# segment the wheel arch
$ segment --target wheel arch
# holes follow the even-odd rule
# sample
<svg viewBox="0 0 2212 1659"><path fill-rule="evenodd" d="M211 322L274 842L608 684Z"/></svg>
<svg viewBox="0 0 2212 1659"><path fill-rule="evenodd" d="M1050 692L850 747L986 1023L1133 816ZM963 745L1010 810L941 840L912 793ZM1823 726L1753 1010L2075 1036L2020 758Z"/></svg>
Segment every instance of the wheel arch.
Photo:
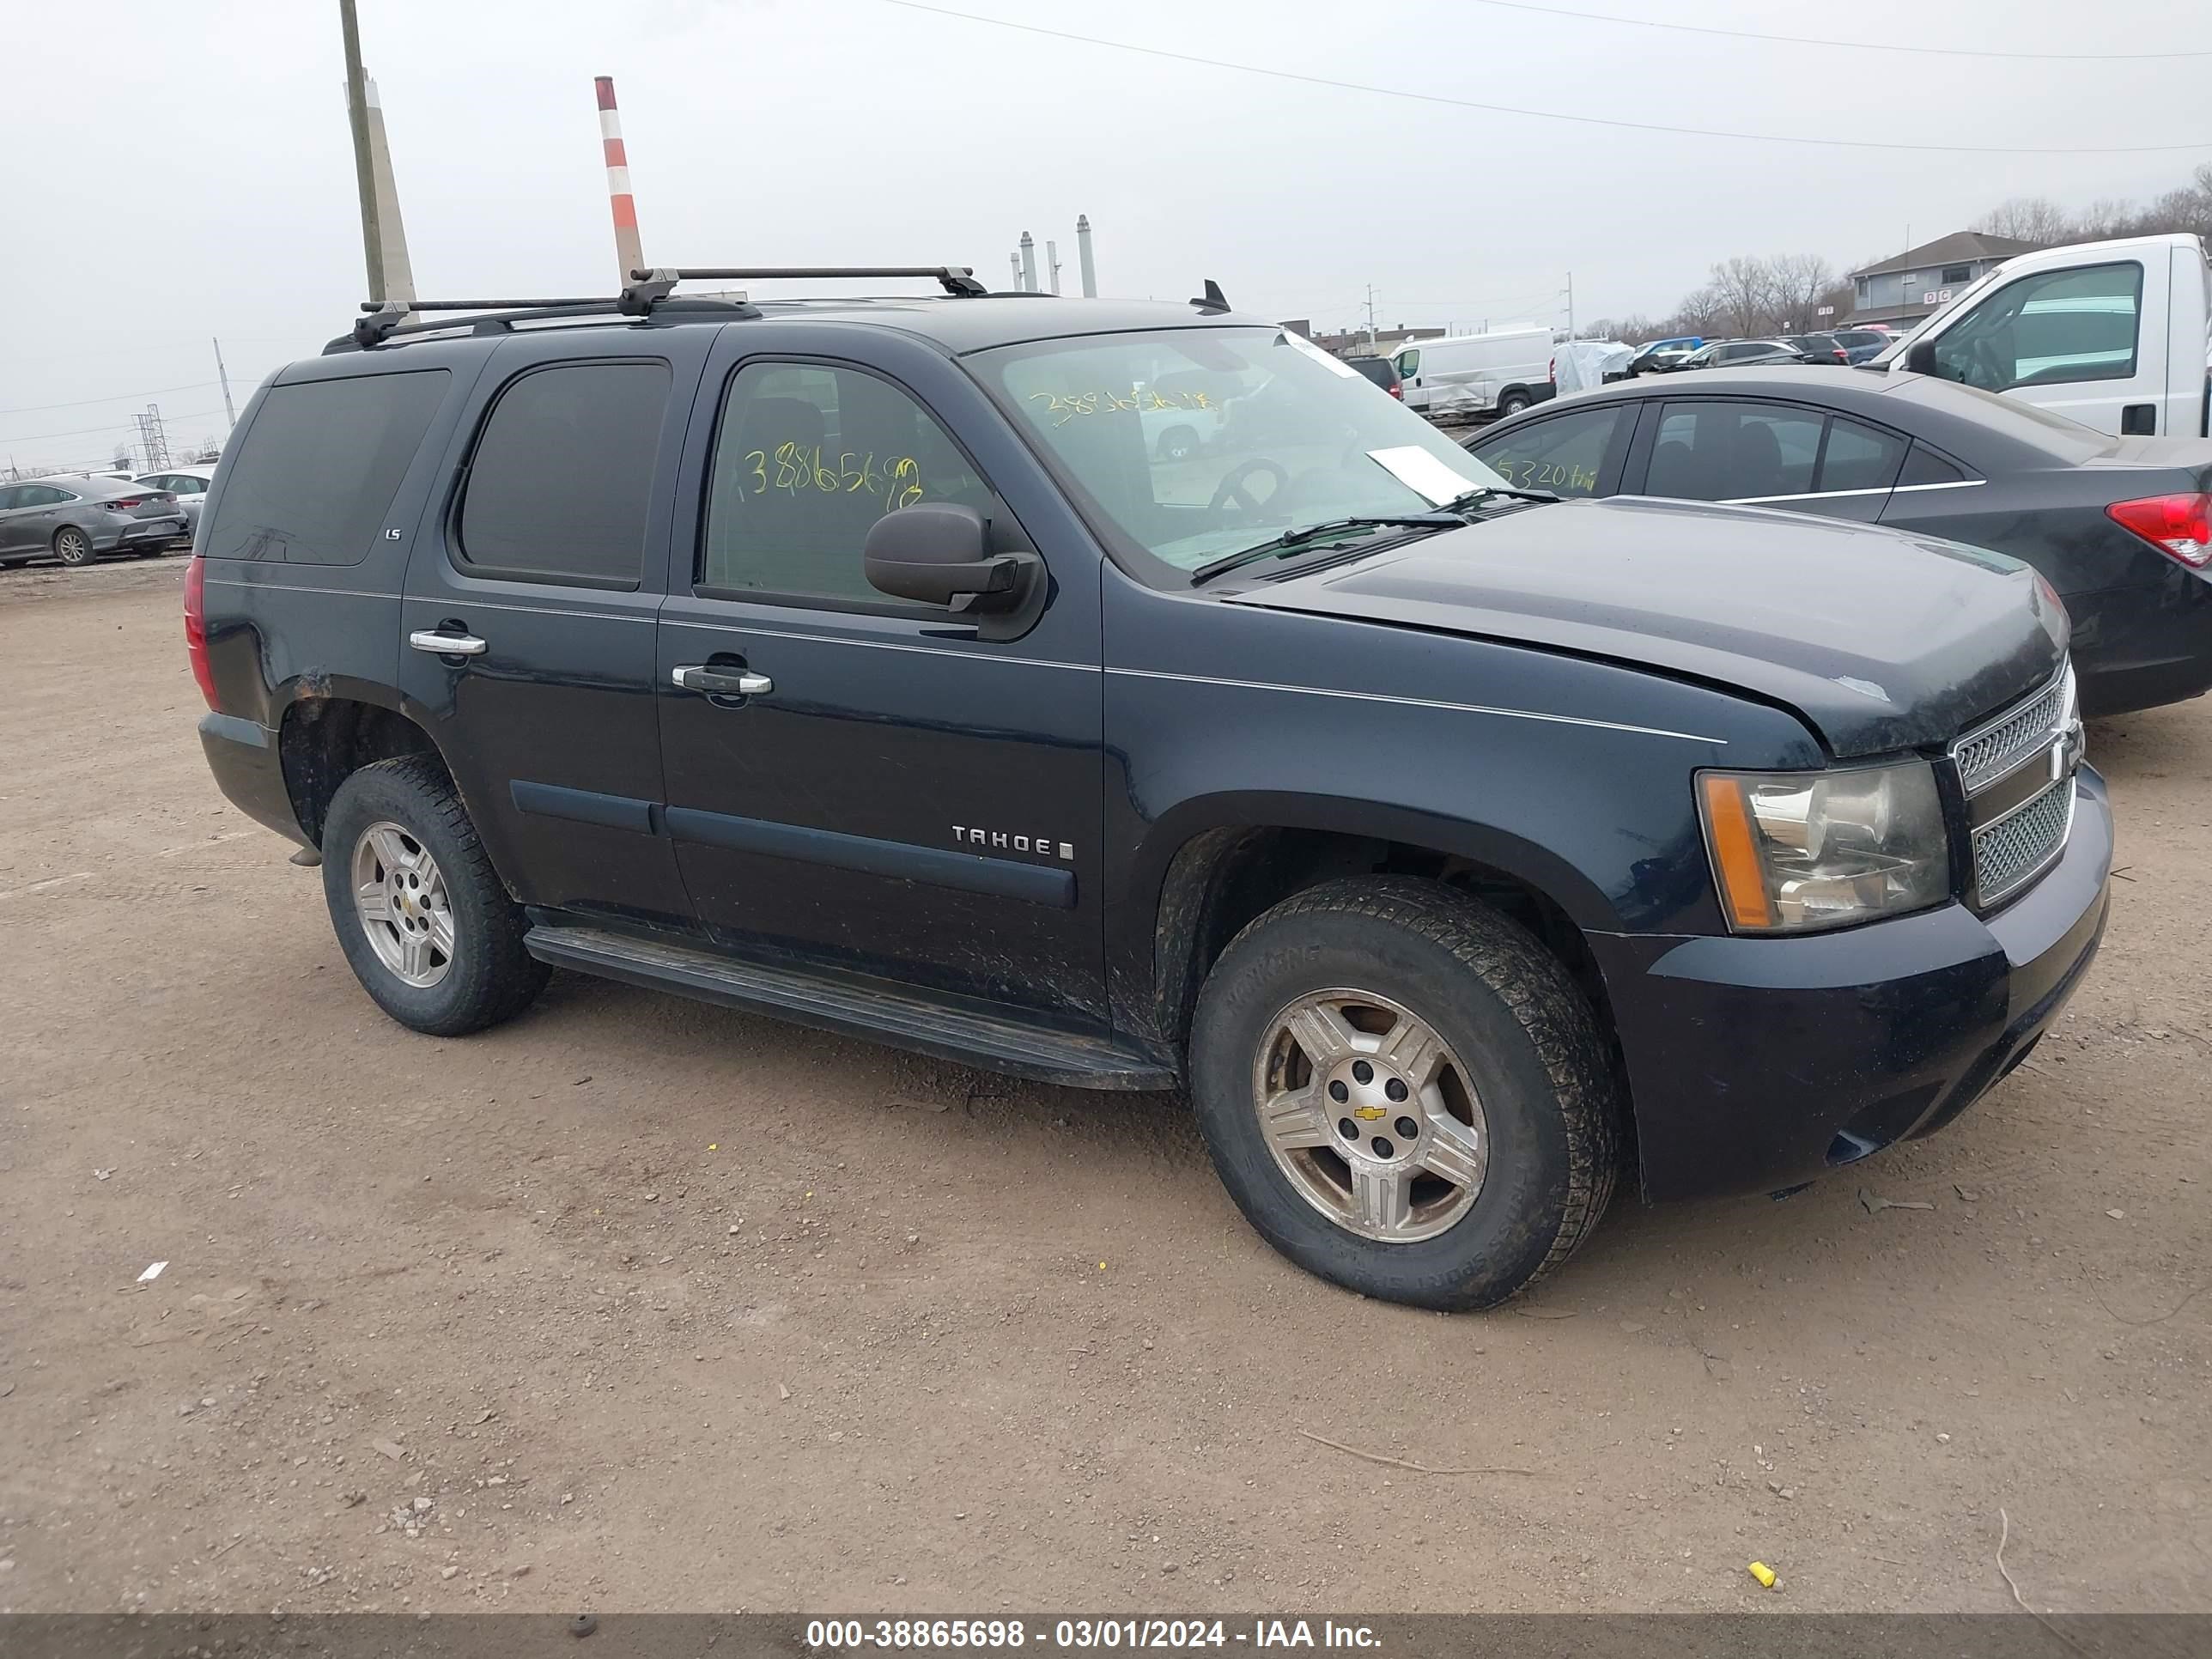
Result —
<svg viewBox="0 0 2212 1659"><path fill-rule="evenodd" d="M1549 850L1509 831L1376 803L1316 796L1249 795L1196 802L1156 825L1142 852L1132 888L1132 906L1148 923L1140 942L1149 970L1145 994L1130 1012L1158 1043L1181 1048L1206 974L1232 938L1258 915L1297 891L1337 877L1365 874L1419 875L1468 891L1517 921L1562 959L1609 1027L1612 1020L1605 986L1583 933L1619 927L1617 913L1595 883Z"/></svg>
<svg viewBox="0 0 2212 1659"><path fill-rule="evenodd" d="M319 849L331 802L346 779L363 766L405 755L425 754L435 758L451 777L452 770L425 724L410 714L391 688L344 677L308 672L281 688L276 721L278 754L288 796L303 834Z"/></svg>

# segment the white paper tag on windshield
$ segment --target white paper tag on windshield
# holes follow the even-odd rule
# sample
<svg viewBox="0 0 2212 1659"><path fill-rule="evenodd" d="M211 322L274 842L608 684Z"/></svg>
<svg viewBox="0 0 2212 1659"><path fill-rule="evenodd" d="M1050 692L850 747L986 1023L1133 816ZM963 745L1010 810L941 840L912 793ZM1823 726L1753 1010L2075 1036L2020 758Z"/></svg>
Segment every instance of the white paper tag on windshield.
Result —
<svg viewBox="0 0 2212 1659"><path fill-rule="evenodd" d="M1432 503L1440 506L1480 487L1477 481L1460 474L1451 465L1420 446L1401 446L1369 451L1369 457L1403 483Z"/></svg>
<svg viewBox="0 0 2212 1659"><path fill-rule="evenodd" d="M1358 378L1358 373L1339 359L1317 346L1292 330L1284 329L1281 332L1281 338L1294 349L1323 364L1338 375L1348 378Z"/></svg>

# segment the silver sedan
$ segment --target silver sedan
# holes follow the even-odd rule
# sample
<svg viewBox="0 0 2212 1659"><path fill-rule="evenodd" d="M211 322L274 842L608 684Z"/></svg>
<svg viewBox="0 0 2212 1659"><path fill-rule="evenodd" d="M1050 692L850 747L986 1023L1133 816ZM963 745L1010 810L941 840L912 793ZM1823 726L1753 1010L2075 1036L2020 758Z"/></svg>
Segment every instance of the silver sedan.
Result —
<svg viewBox="0 0 2212 1659"><path fill-rule="evenodd" d="M0 566L16 566L46 556L73 568L87 565L103 554L127 553L150 557L191 541L186 516L175 494L131 481L69 474L0 485Z"/></svg>

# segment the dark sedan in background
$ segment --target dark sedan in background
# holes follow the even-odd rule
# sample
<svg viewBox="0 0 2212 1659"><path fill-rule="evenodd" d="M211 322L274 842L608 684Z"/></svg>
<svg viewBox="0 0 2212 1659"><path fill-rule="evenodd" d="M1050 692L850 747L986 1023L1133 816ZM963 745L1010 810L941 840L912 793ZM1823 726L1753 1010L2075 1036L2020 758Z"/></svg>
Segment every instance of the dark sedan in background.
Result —
<svg viewBox="0 0 2212 1659"><path fill-rule="evenodd" d="M2212 439L2110 436L2015 400L1924 376L1814 367L1741 370L1609 386L1483 428L1465 447L1516 486L1571 495L1650 495L1782 509L1881 525L2010 555L2046 575L2073 617L2073 653L2085 713L2112 714L2179 701L2212 689Z"/></svg>

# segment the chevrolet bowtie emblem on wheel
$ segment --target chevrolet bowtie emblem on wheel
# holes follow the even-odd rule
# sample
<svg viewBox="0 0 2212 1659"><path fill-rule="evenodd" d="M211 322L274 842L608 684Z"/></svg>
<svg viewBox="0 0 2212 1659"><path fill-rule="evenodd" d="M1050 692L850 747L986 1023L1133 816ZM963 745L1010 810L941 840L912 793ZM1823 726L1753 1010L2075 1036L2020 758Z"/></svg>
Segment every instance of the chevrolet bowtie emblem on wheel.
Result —
<svg viewBox="0 0 2212 1659"><path fill-rule="evenodd" d="M1370 1121L1380 1119L1385 1115L1385 1109L1379 1107L1364 1107L1354 1109L1352 1115L1362 1121Z"/></svg>

